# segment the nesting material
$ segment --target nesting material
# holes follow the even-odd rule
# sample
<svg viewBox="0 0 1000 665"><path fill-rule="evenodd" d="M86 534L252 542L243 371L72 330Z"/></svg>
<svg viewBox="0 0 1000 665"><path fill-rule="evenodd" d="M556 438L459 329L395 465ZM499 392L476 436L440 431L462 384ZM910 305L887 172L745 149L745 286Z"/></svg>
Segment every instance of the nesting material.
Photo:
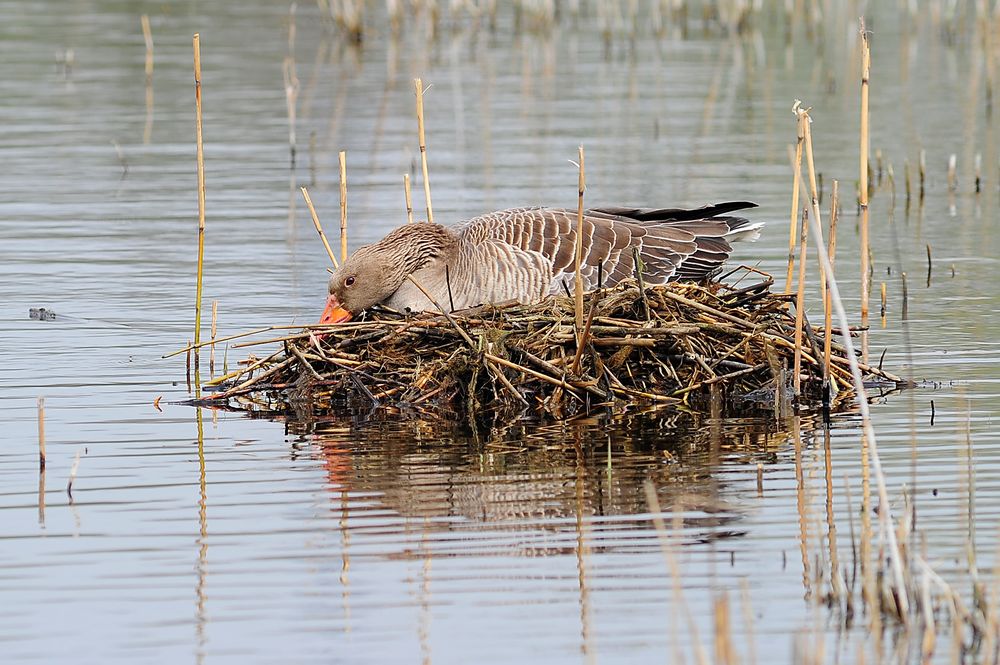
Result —
<svg viewBox="0 0 1000 665"><path fill-rule="evenodd" d="M640 289L634 281L586 295L584 329L574 326L574 300L564 296L551 297L540 303L491 305L447 314L426 312L412 317L381 310L365 321L316 327L279 339L284 349L262 360L250 359L242 373L228 380L204 401L251 409L283 410L299 406L305 400L319 406L358 405L432 406L462 410L517 408L569 414L607 403L655 402L699 408L721 398L737 406L770 409L790 391L795 345L795 317L789 313L788 296L771 293L772 279L748 269L736 285L677 283ZM799 406L821 406L823 397L822 339L809 330L801 354ZM853 397L844 347L834 342L831 373L838 403ZM873 379L891 388L903 381L879 369L861 365Z"/></svg>

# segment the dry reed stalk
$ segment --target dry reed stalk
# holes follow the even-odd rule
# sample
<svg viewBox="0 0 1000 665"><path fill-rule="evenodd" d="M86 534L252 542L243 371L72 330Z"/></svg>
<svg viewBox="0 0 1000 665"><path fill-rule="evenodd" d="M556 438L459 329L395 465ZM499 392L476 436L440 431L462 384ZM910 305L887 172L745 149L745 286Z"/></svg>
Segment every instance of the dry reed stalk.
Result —
<svg viewBox="0 0 1000 665"><path fill-rule="evenodd" d="M883 526L882 531L887 540L890 560L891 576L895 584L896 601L900 616L905 618L909 612L909 599L902 568L903 562L895 531L892 527L892 508L889 500L885 477L883 472L866 392L860 367L855 354L853 341L849 333L849 323L829 257L822 243L816 243L817 249L829 277L829 290L840 324L844 347L855 389L855 397L862 419L862 429L864 436L863 452L870 451L872 467L877 481L879 497L879 519ZM809 221L815 234L820 234L819 220L814 217ZM870 504L865 511L865 518L870 520ZM867 463L863 462L863 470L867 471ZM872 612L873 616L877 616L877 612Z"/></svg>
<svg viewBox="0 0 1000 665"><path fill-rule="evenodd" d="M884 281L881 284L881 305L880 314L884 327L885 322L887 307L887 287Z"/></svg>
<svg viewBox="0 0 1000 665"><path fill-rule="evenodd" d="M407 217L407 223L413 223L413 211L411 191L410 178L409 174L404 174L403 176L405 200Z"/></svg>
<svg viewBox="0 0 1000 665"><path fill-rule="evenodd" d="M330 245L324 232L308 191L303 185L300 189L309 209L312 221L322 241L328 255L335 267L339 267L339 263Z"/></svg>
<svg viewBox="0 0 1000 665"><path fill-rule="evenodd" d="M861 102L859 184L859 203L861 211L860 229L861 311L861 326L868 326L870 287L869 264L870 252L868 196L869 154L869 82L871 62L869 36L862 18L859 27L861 39L862 58L861 65ZM867 361L867 343L863 340L863 358Z"/></svg>
<svg viewBox="0 0 1000 665"><path fill-rule="evenodd" d="M434 223L428 171L426 148L423 102L423 97L424 89L420 78L414 79L416 99L416 109L418 125L418 134L423 183L427 213L427 223Z"/></svg>
<svg viewBox="0 0 1000 665"><path fill-rule="evenodd" d="M183 351L185 354L186 378L186 385L189 393L191 390L191 360L192 352L196 350L189 340L189 343Z"/></svg>
<svg viewBox="0 0 1000 665"><path fill-rule="evenodd" d="M799 102L797 100L793 110L799 119L794 164L792 202L789 232L789 244L785 290L786 295L792 293L793 274L796 248L797 244L797 233L799 218L799 194L801 186L801 172L803 149L805 134L801 119L798 115Z"/></svg>
<svg viewBox="0 0 1000 665"><path fill-rule="evenodd" d="M829 382L832 356L832 306L829 295L828 284L829 278L825 276L824 283L824 375ZM831 266L835 266L837 224L839 213L839 181L833 180L830 214L829 243L828 251ZM832 390L832 383L827 387Z"/></svg>
<svg viewBox="0 0 1000 665"><path fill-rule="evenodd" d="M218 301L213 299L212 306L211 337L210 348L210 376L214 377L215 359L215 347L217 332L217 309Z"/></svg>
<svg viewBox="0 0 1000 665"><path fill-rule="evenodd" d="M582 344L582 336L584 323L583 308L583 283L581 269L583 246L583 227L584 209L585 175L584 150L582 144L578 148L578 202L576 236L574 256L574 286L575 320L577 333L580 337L577 344Z"/></svg>
<svg viewBox="0 0 1000 665"><path fill-rule="evenodd" d="M795 348L794 352L793 377L794 394L797 399L801 393L801 377L802 349L804 318L804 300L806 269L806 265L808 218L808 209L803 207L801 220L798 280L795 305L796 309L794 343Z"/></svg>
<svg viewBox="0 0 1000 665"><path fill-rule="evenodd" d="M46 465L45 425L45 397L39 397L37 401L38 427L39 468L43 473Z"/></svg>
<svg viewBox="0 0 1000 665"><path fill-rule="evenodd" d="M154 58L153 43L149 19L148 15L144 14L141 17L141 24L145 45L145 68L146 86L151 85L154 66Z"/></svg>
<svg viewBox="0 0 1000 665"><path fill-rule="evenodd" d="M799 118L804 136L806 163L809 182L809 189L812 214L819 224L821 230L822 224L812 139L811 134L811 120L808 114L808 109L799 110ZM820 280L822 296L824 304L828 301L826 269L821 262L820 267ZM803 286L800 282L804 281L805 269L804 265L800 267L799 280L799 293L803 293ZM824 383L828 382L830 375L828 365L824 363L824 372L823 377ZM802 256L800 260L805 262L805 239L806 231L803 230ZM817 244L822 245L824 241L821 231L813 241ZM798 377L798 368L796 368L796 377ZM803 225L807 220L803 218Z"/></svg>
<svg viewBox="0 0 1000 665"><path fill-rule="evenodd" d="M198 247L194 342L196 346L200 343L202 291L203 281L204 246L205 224L205 194L202 119L201 73L200 37L196 32L193 37L196 114L196 144L198 203ZM197 349L194 355L194 365L197 373L199 359Z"/></svg>
<svg viewBox="0 0 1000 665"><path fill-rule="evenodd" d="M347 191L346 168L346 151L339 151L339 157L340 179L340 256L341 262L346 261L348 253L347 232Z"/></svg>
<svg viewBox="0 0 1000 665"><path fill-rule="evenodd" d="M150 25L148 15L141 15L142 30L145 44L145 94L146 116L143 134L143 144L150 144L153 122L154 96L152 84L153 70L154 61L153 56L153 44Z"/></svg>

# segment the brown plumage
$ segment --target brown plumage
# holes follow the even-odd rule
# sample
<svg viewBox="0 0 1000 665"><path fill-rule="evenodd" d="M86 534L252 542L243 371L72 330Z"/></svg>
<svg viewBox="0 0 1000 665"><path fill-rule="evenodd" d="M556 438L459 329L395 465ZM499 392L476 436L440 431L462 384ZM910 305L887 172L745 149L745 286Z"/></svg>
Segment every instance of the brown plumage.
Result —
<svg viewBox="0 0 1000 665"><path fill-rule="evenodd" d="M572 293L577 219L576 211L550 208L517 208L485 214L447 228L437 224L417 223L395 229L379 242L359 248L331 277L329 288L331 297L323 320L344 320L379 302L399 310L419 311L436 308L407 277L411 276L443 306L459 309L484 303L514 300L533 302L568 288ZM648 209L613 207L589 209L584 213L581 275L585 290L597 288L600 265L602 286L612 286L634 275L633 249L639 249L645 283L653 285L675 280L703 280L716 272L732 252L731 240L756 239L763 225L727 213L757 206L748 202L730 202L693 209ZM330 312L339 307L339 316Z"/></svg>

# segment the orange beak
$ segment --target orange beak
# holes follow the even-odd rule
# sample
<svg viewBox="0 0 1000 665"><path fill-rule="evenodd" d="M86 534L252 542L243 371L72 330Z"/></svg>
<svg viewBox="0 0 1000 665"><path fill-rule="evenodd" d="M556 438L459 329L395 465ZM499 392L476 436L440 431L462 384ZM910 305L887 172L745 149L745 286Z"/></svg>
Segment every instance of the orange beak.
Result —
<svg viewBox="0 0 1000 665"><path fill-rule="evenodd" d="M353 316L350 312L343 308L335 296L331 294L328 299L326 306L319 323L326 324L339 323L349 321Z"/></svg>

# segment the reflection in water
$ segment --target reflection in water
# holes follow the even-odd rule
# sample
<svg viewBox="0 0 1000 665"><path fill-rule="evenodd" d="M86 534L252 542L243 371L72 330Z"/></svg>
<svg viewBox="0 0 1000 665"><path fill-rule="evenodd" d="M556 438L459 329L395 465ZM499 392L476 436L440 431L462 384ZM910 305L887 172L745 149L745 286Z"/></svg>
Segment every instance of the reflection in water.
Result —
<svg viewBox="0 0 1000 665"><path fill-rule="evenodd" d="M771 420L722 421L693 413L596 415L568 422L452 423L415 419L404 422L392 414L288 423L289 432L296 435L312 433L321 451L331 489L339 494L341 510L346 510L352 494L376 495L381 504L408 518L432 518L428 528L436 530L503 524L510 530L561 531L570 518L578 527L577 540L586 540L586 523L590 518L647 513L643 482L649 477L668 506L681 501L693 514L685 516L685 526L705 528L704 538L715 539L741 535L738 525L743 510L725 500L725 483L710 471L724 459L728 462L766 460L789 441L789 433L778 430ZM545 538L510 541L511 554L533 556L564 551ZM348 532L344 530L349 516L340 518L345 556L341 580L346 584ZM585 595L585 549L577 545L572 552L581 558L581 593ZM635 528L648 528L640 519Z"/></svg>
<svg viewBox="0 0 1000 665"><path fill-rule="evenodd" d="M207 555L208 547L207 485L204 440L203 410L199 407L196 411L197 435L197 449L199 468L199 496L198 505L199 535L196 541L198 548L196 594L196 654L199 665L204 661L207 639L206 630L207 624L206 605L207 597L206 586L208 571Z"/></svg>

